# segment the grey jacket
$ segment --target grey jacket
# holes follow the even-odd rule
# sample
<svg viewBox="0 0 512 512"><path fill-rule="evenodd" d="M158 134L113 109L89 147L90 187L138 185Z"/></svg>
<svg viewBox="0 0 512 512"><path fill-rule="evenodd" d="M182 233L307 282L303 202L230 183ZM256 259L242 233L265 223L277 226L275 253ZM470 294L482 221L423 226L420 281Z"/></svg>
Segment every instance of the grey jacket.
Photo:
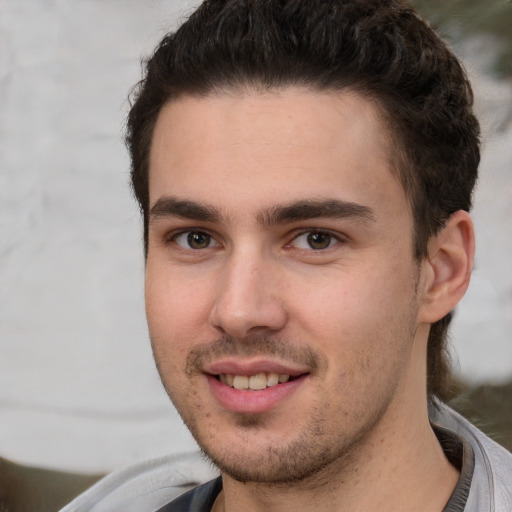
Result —
<svg viewBox="0 0 512 512"><path fill-rule="evenodd" d="M472 447L475 458L475 465L468 498L464 512L512 512L512 454L493 441L460 415L444 404L438 403L438 409L431 410L430 417L432 422L454 432L467 441Z"/></svg>
<svg viewBox="0 0 512 512"><path fill-rule="evenodd" d="M218 476L216 470L198 454L181 454L143 462L110 474L61 510L61 512L154 512L193 487ZM469 494L464 512L512 512L512 454L491 440L461 416L444 404L439 403L437 408L430 412L431 422L453 432L470 444L474 453L475 463Z"/></svg>

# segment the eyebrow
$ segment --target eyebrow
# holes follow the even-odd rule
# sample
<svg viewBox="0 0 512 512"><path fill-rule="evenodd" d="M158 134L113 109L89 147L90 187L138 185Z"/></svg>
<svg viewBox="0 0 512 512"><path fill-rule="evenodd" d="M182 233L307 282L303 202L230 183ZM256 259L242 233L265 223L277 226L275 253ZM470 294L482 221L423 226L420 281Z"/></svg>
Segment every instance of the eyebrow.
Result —
<svg viewBox="0 0 512 512"><path fill-rule="evenodd" d="M177 217L206 222L219 222L221 218L220 212L215 208L211 206L187 200L181 200L167 196L160 197L150 210L149 214L151 219L166 217Z"/></svg>
<svg viewBox="0 0 512 512"><path fill-rule="evenodd" d="M352 202L334 199L320 200L304 200L262 209L257 216L258 223L266 227L270 227L287 223L318 218L350 218L366 223L376 221L373 210L367 206ZM154 219L166 217L178 217L197 221L217 223L222 221L223 217L219 210L213 206L189 200L183 200L167 196L160 197L150 210L150 218Z"/></svg>
<svg viewBox="0 0 512 512"><path fill-rule="evenodd" d="M295 202L287 205L276 206L260 213L258 217L259 223L269 227L286 223L318 218L349 218L358 220L366 223L371 222L375 222L376 218L372 209L366 206L357 203L339 200L330 199L328 200L308 200Z"/></svg>

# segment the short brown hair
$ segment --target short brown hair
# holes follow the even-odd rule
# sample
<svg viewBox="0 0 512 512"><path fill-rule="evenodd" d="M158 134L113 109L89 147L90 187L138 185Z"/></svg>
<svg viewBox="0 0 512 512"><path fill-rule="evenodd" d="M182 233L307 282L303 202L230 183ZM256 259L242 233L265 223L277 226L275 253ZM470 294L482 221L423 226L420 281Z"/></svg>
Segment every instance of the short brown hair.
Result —
<svg viewBox="0 0 512 512"><path fill-rule="evenodd" d="M429 238L439 231L451 214L459 210L469 211L479 163L479 125L472 111L472 90L461 64L437 34L402 0L206 0L176 32L167 34L145 64L145 75L134 91L134 101L128 117L126 140L130 152L132 185L143 215L146 252L149 205L148 180L151 138L158 115L164 104L184 94L203 96L227 89L251 86L268 89L293 85L319 90L353 90L377 102L384 116L394 148L393 159L399 177L412 207L415 228L414 251L418 260L426 257ZM449 372L446 344L447 329L451 318L450 314L431 326L428 345L427 366L429 395L445 396Z"/></svg>

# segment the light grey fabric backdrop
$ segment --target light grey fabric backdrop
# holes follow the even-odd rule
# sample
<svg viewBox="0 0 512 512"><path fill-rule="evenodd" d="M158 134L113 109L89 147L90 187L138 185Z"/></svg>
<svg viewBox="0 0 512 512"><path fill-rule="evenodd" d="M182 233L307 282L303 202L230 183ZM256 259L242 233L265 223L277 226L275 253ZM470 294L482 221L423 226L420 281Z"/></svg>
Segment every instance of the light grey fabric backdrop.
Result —
<svg viewBox="0 0 512 512"><path fill-rule="evenodd" d="M180 1L24 0L0 0L0 454L22 462L83 471L107 471L141 458L191 449L195 446L164 394L153 366L145 323L142 292L143 268L139 214L128 187L128 162L122 142L122 125L127 109L127 90L140 78L139 57L148 53L191 2ZM512 122L504 120L512 105L511 83L495 81L485 71L494 42L481 37L459 47L475 80L478 108L485 130L485 149L474 215L477 229L478 253L472 286L455 319L454 342L463 376L473 379L504 379L512 376Z"/></svg>

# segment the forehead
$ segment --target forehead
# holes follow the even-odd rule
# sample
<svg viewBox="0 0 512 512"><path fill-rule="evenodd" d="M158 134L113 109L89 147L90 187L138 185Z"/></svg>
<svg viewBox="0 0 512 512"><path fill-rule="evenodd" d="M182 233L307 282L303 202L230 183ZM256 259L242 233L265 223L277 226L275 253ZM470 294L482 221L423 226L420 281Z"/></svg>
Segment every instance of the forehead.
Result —
<svg viewBox="0 0 512 512"><path fill-rule="evenodd" d="M329 197L335 195L343 199L360 202L366 200L365 195L373 196L371 200L386 200L387 188L399 187L393 194L403 193L392 171L390 154L391 146L380 112L374 103L352 92L321 92L295 88L261 91L228 92L202 97L184 96L164 106L158 117L151 146L149 186L151 206L164 194L211 203L213 198L232 206L240 205L245 211L251 205L258 206L301 199Z"/></svg>

